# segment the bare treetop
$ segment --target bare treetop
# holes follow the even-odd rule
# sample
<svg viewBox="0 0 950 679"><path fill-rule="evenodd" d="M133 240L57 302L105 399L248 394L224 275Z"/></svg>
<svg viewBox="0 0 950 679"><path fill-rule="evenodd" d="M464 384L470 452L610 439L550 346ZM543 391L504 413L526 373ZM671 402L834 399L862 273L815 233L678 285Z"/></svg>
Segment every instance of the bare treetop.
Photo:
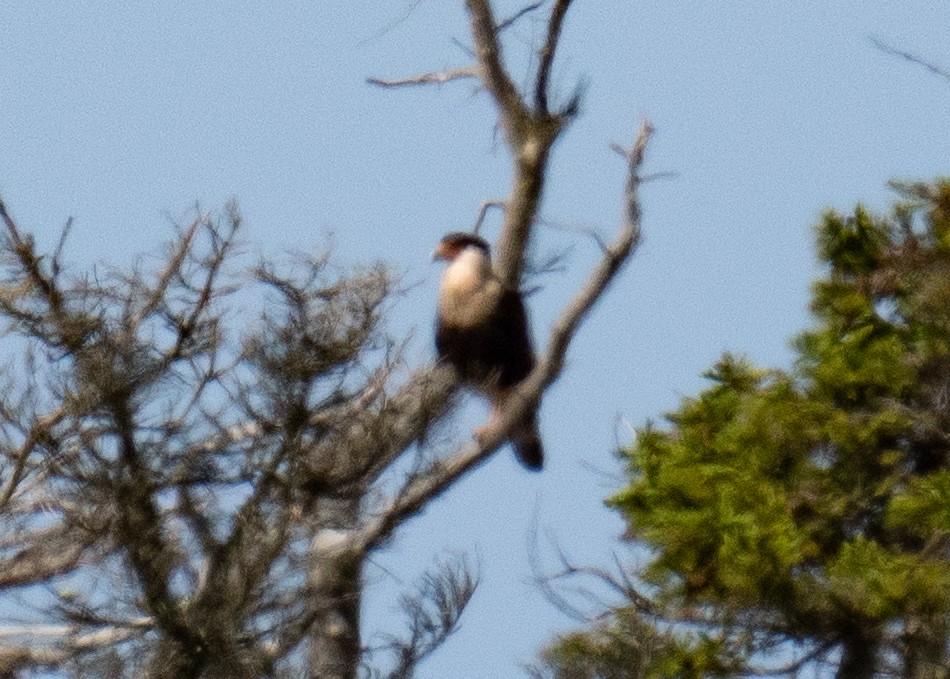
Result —
<svg viewBox="0 0 950 679"><path fill-rule="evenodd" d="M4 273L0 314L27 348L0 405L0 597L11 599L42 589L28 617L0 621L0 677L27 675L47 669L78 676L231 677L290 676L351 677L386 650L392 659L379 676L410 677L417 663L450 635L478 580L463 563L443 564L407 598L408 634L392 634L385 649L366 649L359 623L363 565L403 524L496 452L559 376L576 330L635 250L640 236L639 171L652 128L645 122L625 157L629 176L619 229L582 285L555 320L535 369L517 388L509 409L483 427L481 435L452 449L429 443L439 422L453 411L458 378L447 366L407 366L383 318L396 283L382 264L331 276L326 253L299 256L291 266L268 259L249 269L236 252L242 217L232 203L221 217L201 214L175 235L159 265L105 275L67 275L60 249L45 255L0 202L5 233L0 249ZM476 77L495 102L515 170L494 265L499 276L517 290L543 190L551 146L577 112L578 97L552 109L550 78L570 1L557 0L552 7L533 85L522 93L507 72L499 37L507 22L498 23L487 0L467 0L476 64L379 85L428 84ZM252 315L230 316L227 308L253 288L263 301ZM540 9L536 2L511 19Z"/></svg>

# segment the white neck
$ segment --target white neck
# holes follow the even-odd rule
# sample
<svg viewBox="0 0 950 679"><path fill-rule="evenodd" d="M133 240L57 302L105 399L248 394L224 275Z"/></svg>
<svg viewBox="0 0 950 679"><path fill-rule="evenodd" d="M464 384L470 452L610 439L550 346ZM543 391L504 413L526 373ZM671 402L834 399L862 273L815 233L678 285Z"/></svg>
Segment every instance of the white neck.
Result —
<svg viewBox="0 0 950 679"><path fill-rule="evenodd" d="M446 268L442 277L442 286L444 290L460 291L470 291L482 286L492 277L491 262L483 250L477 247L466 247Z"/></svg>

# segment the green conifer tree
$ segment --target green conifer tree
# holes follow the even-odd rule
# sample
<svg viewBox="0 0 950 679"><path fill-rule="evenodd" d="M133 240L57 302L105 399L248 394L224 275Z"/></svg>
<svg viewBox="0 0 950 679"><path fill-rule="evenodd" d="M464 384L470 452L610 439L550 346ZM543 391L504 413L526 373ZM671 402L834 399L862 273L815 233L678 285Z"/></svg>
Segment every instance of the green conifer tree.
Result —
<svg viewBox="0 0 950 679"><path fill-rule="evenodd" d="M950 179L932 184L902 185L903 198L890 218L878 218L859 206L850 217L828 212L817 228L818 253L827 271L813 286L814 326L795 339L797 359L789 371L758 369L734 355L725 355L706 375L713 385L666 416L668 427L644 426L628 452L629 484L609 501L628 520L628 538L651 549L651 559L639 575L655 604L655 612L643 614L665 638L646 663L634 653L618 654L638 666L637 673L618 673L614 657L623 639L600 630L566 638L546 652L547 667L559 678L741 676L771 668L790 676L818 661L830 663L839 678L860 679L887 674L915 679L949 677L947 648L950 605Z"/></svg>

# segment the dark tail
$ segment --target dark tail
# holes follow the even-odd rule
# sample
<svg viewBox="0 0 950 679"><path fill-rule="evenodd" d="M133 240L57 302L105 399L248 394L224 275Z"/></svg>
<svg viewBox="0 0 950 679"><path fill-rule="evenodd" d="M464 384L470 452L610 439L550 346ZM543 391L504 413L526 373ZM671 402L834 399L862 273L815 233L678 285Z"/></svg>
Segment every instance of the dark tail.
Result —
<svg viewBox="0 0 950 679"><path fill-rule="evenodd" d="M521 463L528 469L532 471L540 471L543 466L543 449L536 423L532 417L531 421L527 422L513 433L511 439L516 455Z"/></svg>

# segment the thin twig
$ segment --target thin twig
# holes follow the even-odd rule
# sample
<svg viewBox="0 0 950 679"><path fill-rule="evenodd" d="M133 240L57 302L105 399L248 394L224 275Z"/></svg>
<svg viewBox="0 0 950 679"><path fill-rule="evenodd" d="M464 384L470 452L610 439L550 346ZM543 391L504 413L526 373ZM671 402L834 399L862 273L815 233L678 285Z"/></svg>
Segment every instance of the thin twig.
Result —
<svg viewBox="0 0 950 679"><path fill-rule="evenodd" d="M45 275L42 271L40 264L40 259L36 256L32 240L22 236L16 223L9 214L4 202L0 199L0 215L10 237L16 257L26 273L33 286L37 288L55 316L59 316L62 311L62 299L54 279Z"/></svg>
<svg viewBox="0 0 950 679"><path fill-rule="evenodd" d="M46 439L52 428L62 420L66 412L61 408L56 412L44 417L39 418L30 430L25 441L15 455L16 461L3 491L0 495L0 513L5 509L23 478L26 468L26 464L30 455L39 443Z"/></svg>
<svg viewBox="0 0 950 679"><path fill-rule="evenodd" d="M504 210L506 205L504 200L486 200L481 205L479 209L478 215L472 229L472 233L478 234L480 229L489 209L496 208Z"/></svg>
<svg viewBox="0 0 950 679"><path fill-rule="evenodd" d="M874 46L884 52L901 58L915 64L922 66L932 73L950 82L950 72L945 69L925 60L918 56L906 51L900 50L891 46L879 39L871 37L870 40Z"/></svg>
<svg viewBox="0 0 950 679"><path fill-rule="evenodd" d="M523 17L528 14L535 11L544 5L544 0L540 0L529 5L523 8L508 18L500 22L497 27L497 32L500 33L508 29Z"/></svg>
<svg viewBox="0 0 950 679"><path fill-rule="evenodd" d="M60 238L51 258L51 269L54 277L58 276L61 270L62 262L62 256L66 241L70 232L74 222L73 217L69 217L66 222L60 234Z"/></svg>
<svg viewBox="0 0 950 679"><path fill-rule="evenodd" d="M479 78L479 69L475 66L468 66L444 71L430 72L402 79L387 79L375 77L367 78L367 83L380 87L389 88L435 84L439 85L457 80L475 78Z"/></svg>

